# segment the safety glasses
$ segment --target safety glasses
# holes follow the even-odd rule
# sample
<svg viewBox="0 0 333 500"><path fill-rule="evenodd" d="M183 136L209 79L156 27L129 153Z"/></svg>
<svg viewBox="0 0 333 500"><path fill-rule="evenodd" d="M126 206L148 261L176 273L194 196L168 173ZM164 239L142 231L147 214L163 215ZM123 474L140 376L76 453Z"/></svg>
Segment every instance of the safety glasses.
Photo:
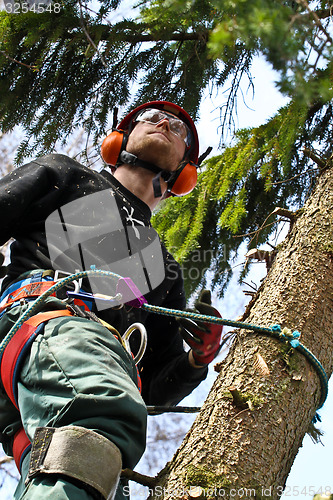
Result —
<svg viewBox="0 0 333 500"><path fill-rule="evenodd" d="M173 115L161 110L152 108L147 108L138 113L134 120L136 122L145 122L153 124L159 124L162 120L167 119L169 123L170 131L175 135L181 138L185 143L188 148L191 144L191 134L190 130L184 122Z"/></svg>

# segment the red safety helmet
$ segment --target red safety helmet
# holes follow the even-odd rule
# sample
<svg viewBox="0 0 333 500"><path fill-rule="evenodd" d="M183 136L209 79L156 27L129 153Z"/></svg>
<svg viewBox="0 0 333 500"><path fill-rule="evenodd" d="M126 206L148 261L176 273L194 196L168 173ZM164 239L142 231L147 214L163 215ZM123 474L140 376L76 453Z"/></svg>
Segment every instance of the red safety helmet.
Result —
<svg viewBox="0 0 333 500"><path fill-rule="evenodd" d="M178 168L173 174L168 182L168 193L175 196L181 196L190 193L194 188L197 182L197 173L199 150L199 141L196 128L192 119L186 111L179 106L173 103L165 101L150 101L136 108L126 115L117 126L104 140L101 147L101 155L104 161L109 165L116 168L119 161L120 154L126 149L127 138L132 128L133 121L139 112L147 108L156 108L171 113L181 119L188 127L191 135L190 144L186 149L184 157Z"/></svg>

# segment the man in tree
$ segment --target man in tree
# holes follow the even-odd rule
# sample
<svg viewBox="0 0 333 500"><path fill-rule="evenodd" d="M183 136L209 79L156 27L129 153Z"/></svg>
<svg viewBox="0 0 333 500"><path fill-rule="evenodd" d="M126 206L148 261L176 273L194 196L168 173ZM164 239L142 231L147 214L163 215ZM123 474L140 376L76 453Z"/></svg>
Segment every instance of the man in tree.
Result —
<svg viewBox="0 0 333 500"><path fill-rule="evenodd" d="M134 468L145 448L146 404L176 404L189 393L206 377L208 364L217 353L222 327L189 327L194 336L186 335L192 349L186 353L176 320L147 313L133 305L133 300L120 300L118 291L126 295L126 282L120 278L114 291L110 282L87 280L68 295L49 297L35 316L24 323L1 354L1 378L6 394L1 399L1 437L5 451L14 457L22 476L15 495L24 500L114 498L124 495L117 486L122 466ZM61 154L36 159L0 180L0 203L2 218L1 244L12 238L11 257L3 284L0 308L0 330L2 339L37 297L56 282L60 272L65 275L94 266L124 272L134 280L149 303L180 309L184 308L185 300L180 268L164 247L156 244L157 237L150 224L151 210L166 196L187 194L195 187L199 145L196 129L190 116L180 106L160 100L142 105L129 113L103 142L102 157L112 167L113 175L106 169L98 173ZM132 357L118 339L134 321L144 323L148 336L147 349L136 370ZM207 313L217 314L212 305L198 303L198 309ZM142 397L139 392L139 372L142 383Z"/></svg>

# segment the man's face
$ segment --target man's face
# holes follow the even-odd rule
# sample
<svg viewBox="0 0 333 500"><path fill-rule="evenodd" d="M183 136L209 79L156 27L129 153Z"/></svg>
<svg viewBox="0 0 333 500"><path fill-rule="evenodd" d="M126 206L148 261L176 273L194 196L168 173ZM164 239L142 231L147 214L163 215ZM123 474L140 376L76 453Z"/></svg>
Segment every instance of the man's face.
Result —
<svg viewBox="0 0 333 500"><path fill-rule="evenodd" d="M135 155L140 159L152 163L165 170L170 171L176 170L179 164L183 159L186 145L183 137L177 134L171 130L169 120L167 114L166 117L157 123L153 123L146 121L138 121L129 136L126 149L130 153Z"/></svg>

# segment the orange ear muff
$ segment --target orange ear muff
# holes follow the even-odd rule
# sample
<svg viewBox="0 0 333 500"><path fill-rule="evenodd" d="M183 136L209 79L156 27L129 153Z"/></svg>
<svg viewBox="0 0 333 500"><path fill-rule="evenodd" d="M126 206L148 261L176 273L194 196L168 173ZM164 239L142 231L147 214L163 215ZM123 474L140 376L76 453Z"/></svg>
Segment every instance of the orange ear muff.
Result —
<svg viewBox="0 0 333 500"><path fill-rule="evenodd" d="M113 130L104 140L101 146L101 154L103 161L109 165L114 166L117 164L119 156L121 152L125 148L127 140L127 135L124 131L120 130Z"/></svg>
<svg viewBox="0 0 333 500"><path fill-rule="evenodd" d="M176 196L182 196L188 194L193 190L196 185L197 181L197 168L195 164L191 162L186 163L178 169L176 178L172 185L169 184L168 191L172 194Z"/></svg>

